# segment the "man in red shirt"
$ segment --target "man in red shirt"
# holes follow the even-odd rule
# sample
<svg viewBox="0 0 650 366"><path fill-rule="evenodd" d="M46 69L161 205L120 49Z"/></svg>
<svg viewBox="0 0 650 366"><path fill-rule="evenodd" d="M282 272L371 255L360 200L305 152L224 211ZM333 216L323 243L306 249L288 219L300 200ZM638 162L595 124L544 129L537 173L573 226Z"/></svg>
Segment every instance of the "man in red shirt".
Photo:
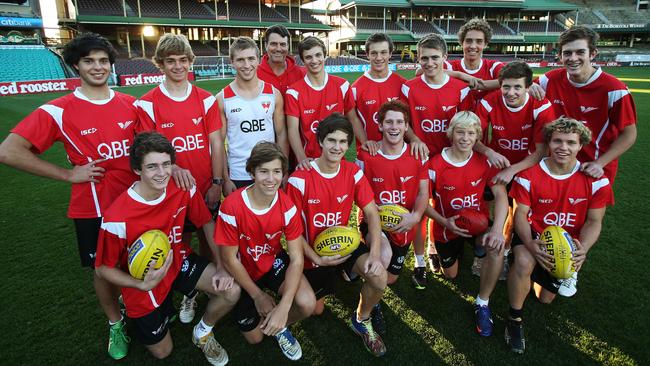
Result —
<svg viewBox="0 0 650 366"><path fill-rule="evenodd" d="M270 83L284 96L289 86L303 78L306 72L304 67L298 66L292 56L288 55L291 38L289 31L284 26L276 24L268 28L264 34L266 54L262 58L259 66L257 69L257 75L260 80Z"/></svg>
<svg viewBox="0 0 650 366"><path fill-rule="evenodd" d="M274 143L264 141L255 145L246 164L246 169L254 179L252 185L238 189L225 199L220 209L214 242L221 247L221 255L225 266L244 290L234 310L234 317L246 340L252 344L260 343L265 335L274 336L285 356L294 361L302 358L301 346L288 329L288 325L310 316L313 312L316 301L313 291L303 275L303 242L301 217L291 199L280 188L288 165L287 160L280 147ZM263 290L269 289L282 297L276 305L274 297ZM287 251L282 248L281 236L285 235Z"/></svg>
<svg viewBox="0 0 650 366"><path fill-rule="evenodd" d="M72 93L43 105L29 115L15 127L0 146L0 162L32 174L71 183L72 187L68 215L74 220L81 266L94 269L97 242L102 216L110 204L138 178L129 167L128 157L138 119L135 103L135 98L112 90L108 86L108 79L117 54L109 42L98 34L88 33L79 36L66 45L63 54L65 62L79 72L81 86ZM93 278L96 296L111 326L108 353L113 359L124 358L128 351L128 341L118 303L119 289L94 273ZM53 164L38 157L56 142L61 142L73 167L69 169Z"/></svg>
<svg viewBox="0 0 650 366"><path fill-rule="evenodd" d="M130 156L130 167L140 176L140 180L114 200L103 218L98 243L96 265L98 274L106 280L120 287L128 315L132 322L134 334L157 359L166 358L172 352L173 344L169 329L170 320L176 313L172 302L174 289L186 295L199 289L210 294L205 313L193 330L192 342L202 350L209 363L219 366L228 363L228 355L215 339L212 331L213 325L234 306L239 297L239 288L219 262L218 249L211 240L215 224L196 185L182 191L171 179L175 155L174 147L165 137L156 132L144 132L135 137ZM161 230L168 235L171 248L160 269L155 269L156 263L151 263L143 280L136 279L128 273L129 251L143 233L155 229ZM187 218L198 227L204 227L208 236L216 263L193 253L187 242L183 242L183 227Z"/></svg>
<svg viewBox="0 0 650 366"><path fill-rule="evenodd" d="M514 260L508 277L508 293L510 308L505 337L507 343L515 353L523 353L525 349L525 341L522 323L524 302L530 290L532 280L535 284L535 294L542 303L551 303L563 282L552 277L549 272L552 258L545 250L545 246L539 239L539 234L548 226L553 225L560 226L570 234L576 248L572 254L575 270L579 271L585 263L587 253L596 242L600 233L606 208L611 203L612 191L609 179L605 176L594 178L587 175L581 169L582 163L576 158L580 150L592 140L591 131L582 123L568 117L562 117L544 127L544 135L550 156L545 158L536 165L515 176L510 195L517 203L515 214L515 234L512 241Z"/></svg>
<svg viewBox="0 0 650 366"><path fill-rule="evenodd" d="M306 169L310 168L309 162L319 157L321 153L321 148L315 133L320 121L335 112L344 114L350 119L357 119L354 104L349 82L338 76L329 75L325 70L326 49L324 44L318 37L308 36L299 45L299 54L308 71L306 76L289 87L285 96L285 114L287 115L288 137L290 145L299 165Z"/></svg>
<svg viewBox="0 0 650 366"><path fill-rule="evenodd" d="M216 213L221 197L223 181L224 150L221 132L222 123L215 97L207 91L192 85L188 79L189 69L195 57L186 36L167 33L160 38L155 51L154 60L165 76L165 80L158 86L142 96L138 103L142 130L156 130L169 139L174 147L178 157L176 163L179 168L174 170L174 180L185 189L189 189L190 183L195 181L198 189L205 198L209 208ZM194 316L195 296L183 297L180 309L179 320L183 323L190 323ZM199 241L200 253L209 258L211 254L205 234L199 230L197 234ZM186 241L191 242L191 233L197 229L191 225L186 225Z"/></svg>
<svg viewBox="0 0 650 366"><path fill-rule="evenodd" d="M374 329L370 318L372 309L380 301L386 286L387 277L385 267L381 261L380 225L378 212L374 202L372 189L362 171L354 164L345 160L344 155L352 141L354 134L350 122L339 113L334 113L322 121L317 128L318 141L322 149L320 157L310 162L310 169L297 170L288 179L287 192L294 202L305 225L304 233L308 245L304 245L305 255L305 275L313 288L318 300L315 313L320 315L324 308L324 296L334 293L335 280L340 277L336 266L340 266L350 278L357 274L365 279L361 290L359 304L350 321L353 331L361 337L367 349L375 356L382 356L387 350L381 338ZM350 255L344 257L336 256L318 256L313 247L314 241L318 234L332 226L348 226L353 202L363 211L370 232L366 237L366 245L361 245Z"/></svg>

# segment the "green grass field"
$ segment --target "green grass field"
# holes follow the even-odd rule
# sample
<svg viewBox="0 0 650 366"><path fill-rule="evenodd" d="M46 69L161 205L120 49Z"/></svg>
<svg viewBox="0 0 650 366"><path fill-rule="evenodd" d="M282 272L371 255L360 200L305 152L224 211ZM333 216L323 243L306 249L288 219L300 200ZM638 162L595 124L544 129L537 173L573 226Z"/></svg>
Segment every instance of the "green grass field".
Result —
<svg viewBox="0 0 650 366"><path fill-rule="evenodd" d="M647 205L650 201L649 186L650 129L647 122L650 118L650 81L647 68L618 68L607 70L619 77L645 81L625 81L633 91L638 113L638 138L634 147L623 156L615 188L617 205L608 210L599 242L590 253L580 277L578 294L570 299L559 297L551 306L543 306L530 295L525 308L526 353L522 356L511 353L504 344L503 337L507 307L505 282L498 283L491 302L495 323L495 335L481 339L473 330L473 302L480 281L470 273L471 258L465 257L458 280L452 282L430 277L427 291L415 291L410 284L412 261L410 257L400 280L386 291L383 307L389 334L384 338L388 351L384 358L376 359L368 353L346 323L357 303L359 284L340 284L338 297L328 300L325 314L301 322L291 328L303 346L303 357L299 364L336 365L352 364L419 365L442 364L457 365L542 364L565 365L601 364L620 365L650 365L650 317L647 313L650 301L645 283L648 254ZM90 365L115 363L105 354L108 331L105 318L94 297L90 271L80 268L72 221L65 217L70 188L68 184L32 176L0 165L0 235L5 254L0 257L0 322L3 334L0 338L0 364ZM216 337L228 351L233 365L258 364L289 364L271 338L256 346L247 345L228 315L215 329ZM43 94L0 98L0 138L4 138L11 128L36 107L62 94ZM202 353L191 344L191 326L175 322L171 327L175 350L161 365L206 365ZM153 359L139 343L133 341L129 354L120 364L138 365L153 363ZM62 146L58 144L42 157L62 165L66 162ZM197 84L215 94L228 81L205 81ZM153 86L120 89L139 97ZM345 74L351 81L359 75ZM200 310L207 299L200 297Z"/></svg>

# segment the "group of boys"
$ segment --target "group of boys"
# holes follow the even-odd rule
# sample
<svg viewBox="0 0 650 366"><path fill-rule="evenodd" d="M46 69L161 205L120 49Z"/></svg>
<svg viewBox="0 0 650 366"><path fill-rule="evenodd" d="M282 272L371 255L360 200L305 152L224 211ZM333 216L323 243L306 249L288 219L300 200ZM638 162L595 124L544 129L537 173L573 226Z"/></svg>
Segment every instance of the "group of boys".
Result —
<svg viewBox="0 0 650 366"><path fill-rule="evenodd" d="M634 103L626 86L590 63L596 55L597 34L584 26L570 29L560 35L560 58L565 67L545 73L533 84L532 71L523 61L504 64L481 58L492 34L487 22L473 18L458 31L464 58L448 63L445 39L433 33L418 42L419 75L408 81L388 68L394 45L386 33L371 34L365 45L371 68L352 84L324 71L327 49L319 38L307 37L297 45L304 67L298 67L289 53L290 33L282 26L269 27L265 35L266 54L262 58L255 42L246 36L236 39L229 48L235 79L215 96L187 81L194 55L184 36L166 34L159 40L154 59L166 79L138 100L110 89L107 82L116 54L108 41L95 34L80 35L66 46L63 59L80 73L81 86L71 94L45 104L19 123L0 146L0 162L34 174L73 183L68 215L74 220L82 266L94 268L95 292L110 324L108 354L117 360L127 355L128 343L118 297L121 292L131 331L156 358L166 358L173 348L168 324L176 317L171 289L183 293L179 321L192 322L199 291L209 296L205 311L193 330L193 341L212 365L225 365L229 357L211 332L216 322L231 311L246 341L259 344L266 335L275 337L284 355L293 361L303 356L300 345L287 326L324 310L324 297L335 293L337 278L363 278L358 306L349 323L371 353L381 357L387 350L381 337L386 330L379 304L386 287L398 279L411 243L416 258L412 281L418 289L426 288L425 242L429 242L430 269L452 279L457 276L465 242L470 239L477 255L485 257L480 269L480 287L475 304L476 332L489 337L494 329L488 301L501 273L508 244L513 256L508 276L509 315L505 332L506 342L514 352L524 353L523 304L533 281L538 299L549 304L562 287L571 296L578 277L559 282L548 274L551 259L538 237L547 225L560 225L572 235L577 248L573 255L577 272L599 235L606 206L614 203L612 189L618 157L633 144L637 133ZM168 233L172 249L159 270L152 265L142 281L128 275L127 249L141 234L153 228ZM311 245L325 228L349 224L354 204L359 210L358 220L364 243L348 256L319 256ZM494 202L491 227L475 238L455 223L463 209L472 209L489 218L488 195ZM390 232L381 230L378 205L399 204L410 210ZM57 141L62 142L73 168L68 170L37 157ZM194 254L188 244L196 230L202 255ZM356 138L356 165L343 157Z"/></svg>

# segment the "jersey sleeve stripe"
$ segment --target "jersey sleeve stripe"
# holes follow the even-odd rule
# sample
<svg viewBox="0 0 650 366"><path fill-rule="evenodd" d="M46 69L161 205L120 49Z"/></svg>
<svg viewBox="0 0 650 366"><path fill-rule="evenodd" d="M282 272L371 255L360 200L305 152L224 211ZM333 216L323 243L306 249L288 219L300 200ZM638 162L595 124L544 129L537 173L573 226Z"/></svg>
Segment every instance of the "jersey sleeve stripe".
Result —
<svg viewBox="0 0 650 366"><path fill-rule="evenodd" d="M305 191L305 183L304 179L299 178L295 177L291 177L288 179L288 183L290 184L301 192L301 196L302 194L304 197Z"/></svg>
<svg viewBox="0 0 650 366"><path fill-rule="evenodd" d="M349 90L350 86L349 82L347 81L340 86L341 91L343 96L346 96Z"/></svg>
<svg viewBox="0 0 650 366"><path fill-rule="evenodd" d="M431 169L428 170L429 177L432 182L436 182L436 171Z"/></svg>
<svg viewBox="0 0 650 366"><path fill-rule="evenodd" d="M287 95L290 95L297 100L298 100L299 96L299 94L297 90L293 89L288 89L286 92Z"/></svg>
<svg viewBox="0 0 650 366"><path fill-rule="evenodd" d="M195 184L190 190L190 197L193 197L195 194L197 190L197 188Z"/></svg>
<svg viewBox="0 0 650 366"><path fill-rule="evenodd" d="M608 92L608 108L611 109L616 102L621 99L625 96L629 94L629 90L625 89L626 90L616 90Z"/></svg>
<svg viewBox="0 0 650 366"><path fill-rule="evenodd" d="M76 146L72 139L68 136L63 128L63 124L62 115L64 110L62 108L52 105L46 105L48 104L38 107L50 115L56 123L60 130L62 134L68 141L77 151L80 155L84 155L80 149ZM92 162L92 159L88 160Z"/></svg>
<svg viewBox="0 0 650 366"><path fill-rule="evenodd" d="M596 149L595 150L595 159L598 159L600 152L600 142L603 136L607 130L609 125L609 120L608 118L603 127L599 133L594 143Z"/></svg>
<svg viewBox="0 0 650 366"><path fill-rule="evenodd" d="M592 182L592 195L593 195L600 189L609 185L609 179L605 177L599 180Z"/></svg>
<svg viewBox="0 0 650 366"><path fill-rule="evenodd" d="M481 104L486 110L489 114L492 110L492 108L488 101L484 99L481 99Z"/></svg>
<svg viewBox="0 0 650 366"><path fill-rule="evenodd" d="M546 101L548 102L546 103L533 111L534 119L536 120L541 113L547 109L551 107L551 105L550 101Z"/></svg>
<svg viewBox="0 0 650 366"><path fill-rule="evenodd" d="M148 294L152 304L155 308L158 308L160 306L157 301L155 297L155 296L151 290L150 290L146 292L148 293Z"/></svg>
<svg viewBox="0 0 650 366"><path fill-rule="evenodd" d="M126 227L124 222L106 222L102 221L101 225L101 229L106 231L120 238L121 239L126 239Z"/></svg>
<svg viewBox="0 0 650 366"><path fill-rule="evenodd" d="M470 90L469 87L466 87L461 90L460 100L463 101L468 95Z"/></svg>
<svg viewBox="0 0 650 366"><path fill-rule="evenodd" d="M403 84L401 90L403 95L407 98L409 97L409 93L410 89L408 85Z"/></svg>
<svg viewBox="0 0 650 366"><path fill-rule="evenodd" d="M520 177L515 177L514 180L516 182L522 186L526 191L530 192L530 181L527 179Z"/></svg>
<svg viewBox="0 0 650 366"><path fill-rule="evenodd" d="M355 184L359 182L363 176L363 172L360 170L354 174L354 176Z"/></svg>
<svg viewBox="0 0 650 366"><path fill-rule="evenodd" d="M215 97L211 95L203 100L204 109L204 113L206 113L207 114L210 109L214 104L216 102L216 98Z"/></svg>
<svg viewBox="0 0 650 366"><path fill-rule="evenodd" d="M547 89L548 82L549 80L547 76L545 75L541 75L538 81L540 86L546 91Z"/></svg>
<svg viewBox="0 0 650 366"><path fill-rule="evenodd" d="M500 64L501 66L501 62L495 62L490 69L490 74L492 77L496 76L494 75L494 71Z"/></svg>
<svg viewBox="0 0 650 366"><path fill-rule="evenodd" d="M284 213L285 225L287 225L288 226L292 218L296 215L297 211L297 208L294 206L292 206L291 209L290 209Z"/></svg>
<svg viewBox="0 0 650 366"><path fill-rule="evenodd" d="M353 98L356 103L357 100L357 88L355 87L353 87L351 88L352 92Z"/></svg>
<svg viewBox="0 0 650 366"><path fill-rule="evenodd" d="M363 161L358 159L355 162L356 164L360 169L362 172L365 168L365 165Z"/></svg>
<svg viewBox="0 0 650 366"><path fill-rule="evenodd" d="M220 211L219 212L219 217L225 222L231 225L232 226L237 227L236 219L235 216L226 214Z"/></svg>
<svg viewBox="0 0 650 366"><path fill-rule="evenodd" d="M137 102L139 106L147 114L154 123L156 123L155 118L153 107L153 103L149 101L145 101L141 100Z"/></svg>

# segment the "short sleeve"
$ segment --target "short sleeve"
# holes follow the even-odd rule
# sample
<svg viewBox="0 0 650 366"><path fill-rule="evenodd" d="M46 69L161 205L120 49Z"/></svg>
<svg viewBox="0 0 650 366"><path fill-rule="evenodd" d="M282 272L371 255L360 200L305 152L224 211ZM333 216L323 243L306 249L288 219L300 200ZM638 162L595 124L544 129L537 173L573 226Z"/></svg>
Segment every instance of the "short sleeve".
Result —
<svg viewBox="0 0 650 366"><path fill-rule="evenodd" d="M63 110L58 107L47 105L37 109L30 114L11 130L11 132L23 137L33 145L33 151L39 155L51 147L53 143L61 139L61 132L56 119L61 119L58 122L62 124L62 117Z"/></svg>
<svg viewBox="0 0 650 366"><path fill-rule="evenodd" d="M530 181L527 176L523 175L518 175L514 177L510 191L508 195L516 201L516 202L527 206L531 206Z"/></svg>
<svg viewBox="0 0 650 366"><path fill-rule="evenodd" d="M225 199L219 210L214 236L214 241L216 245L227 246L239 246L239 241L236 217L234 210L233 200L234 196L232 195ZM233 198L229 197L233 196Z"/></svg>
<svg viewBox="0 0 650 366"><path fill-rule="evenodd" d="M200 227L209 222L212 218L210 213L207 207L203 197L196 187L195 185L189 192L190 196L190 201L188 215L189 220L197 227Z"/></svg>
<svg viewBox="0 0 650 366"><path fill-rule="evenodd" d="M284 108L286 116L292 116L300 119L300 110L299 106L298 101L299 94L297 90L292 88L289 88L286 93L284 97Z"/></svg>

